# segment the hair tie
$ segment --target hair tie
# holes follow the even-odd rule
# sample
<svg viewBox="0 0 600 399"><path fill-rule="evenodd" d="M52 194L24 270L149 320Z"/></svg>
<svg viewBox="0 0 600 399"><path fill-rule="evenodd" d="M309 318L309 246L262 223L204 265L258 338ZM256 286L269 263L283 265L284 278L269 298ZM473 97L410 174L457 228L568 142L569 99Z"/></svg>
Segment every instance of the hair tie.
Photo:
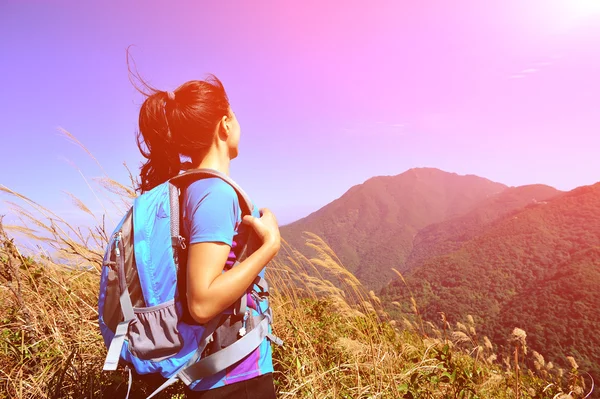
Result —
<svg viewBox="0 0 600 399"><path fill-rule="evenodd" d="M169 91L168 90L167 95L170 100L175 100L175 93L171 91Z"/></svg>

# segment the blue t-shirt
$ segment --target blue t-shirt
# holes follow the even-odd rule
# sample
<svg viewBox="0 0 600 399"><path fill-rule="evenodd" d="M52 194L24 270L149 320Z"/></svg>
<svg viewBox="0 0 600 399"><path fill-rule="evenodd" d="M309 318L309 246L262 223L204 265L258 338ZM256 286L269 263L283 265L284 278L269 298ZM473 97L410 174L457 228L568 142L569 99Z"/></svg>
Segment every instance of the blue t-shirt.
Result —
<svg viewBox="0 0 600 399"><path fill-rule="evenodd" d="M219 178L205 178L190 184L186 190L183 207L184 217L184 232L189 244L204 242L222 242L232 247L225 266L231 267L236 260L236 255L247 237L247 229L253 228L242 223L242 213L236 192L229 184ZM245 358L231 366L225 370L191 385L192 390L206 390L249 379L268 373L273 372L271 342L266 338L258 348ZM256 306L260 306L261 311L265 311L268 305L264 303L256 304L249 299L248 305L252 310L253 315L259 315ZM253 216L259 217L259 210L254 206ZM264 278L265 268L258 274Z"/></svg>

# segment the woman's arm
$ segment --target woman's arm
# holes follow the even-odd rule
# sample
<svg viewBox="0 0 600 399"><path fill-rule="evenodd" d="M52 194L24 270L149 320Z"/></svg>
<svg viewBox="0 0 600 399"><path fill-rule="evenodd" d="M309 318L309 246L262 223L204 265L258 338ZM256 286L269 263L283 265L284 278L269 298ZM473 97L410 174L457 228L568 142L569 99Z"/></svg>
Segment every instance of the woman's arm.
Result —
<svg viewBox="0 0 600 399"><path fill-rule="evenodd" d="M195 321L202 324L207 322L230 306L241 297L260 272L273 258L278 252L280 245L280 237L276 219L272 213L266 209L261 209L262 215L260 219L250 216L245 216L243 222L250 225L261 239L262 244L259 248L236 267L223 273L223 268L227 260L231 247L225 243L211 242L202 242L190 245L188 257L188 267L187 292L189 311Z"/></svg>

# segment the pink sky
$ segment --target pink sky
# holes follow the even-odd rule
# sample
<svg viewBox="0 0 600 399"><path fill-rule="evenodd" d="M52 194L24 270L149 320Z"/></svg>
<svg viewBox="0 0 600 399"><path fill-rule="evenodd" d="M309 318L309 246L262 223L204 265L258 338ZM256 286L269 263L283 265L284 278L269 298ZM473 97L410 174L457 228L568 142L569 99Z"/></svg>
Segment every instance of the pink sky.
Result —
<svg viewBox="0 0 600 399"><path fill-rule="evenodd" d="M79 173L63 157L75 162L88 178L102 173L84 153L57 134L58 125L72 132L91 150L110 175L126 183L125 161L135 170L141 159L133 138L141 99L128 82L124 49L134 43L133 55L143 76L162 89L173 89L187 80L215 73L224 83L242 126L241 157L232 163L232 175L260 205L272 208L283 224L302 217L341 196L350 187L376 175L396 175L412 167L428 166L462 174L474 174L510 185L542 183L566 190L600 181L600 0L563 0L441 1L297 1L229 1L224 5L171 6L164 2L61 2L3 1L0 5L0 77L1 81L0 112L3 121L0 182L68 215L72 209L63 189L82 197L95 210L101 209Z"/></svg>

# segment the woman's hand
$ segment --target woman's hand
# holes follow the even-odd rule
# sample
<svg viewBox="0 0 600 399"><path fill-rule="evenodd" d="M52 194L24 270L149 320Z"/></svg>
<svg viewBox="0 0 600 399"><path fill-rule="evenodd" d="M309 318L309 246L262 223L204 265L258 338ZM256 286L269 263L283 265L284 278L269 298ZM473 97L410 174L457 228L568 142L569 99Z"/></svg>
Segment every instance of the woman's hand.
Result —
<svg viewBox="0 0 600 399"><path fill-rule="evenodd" d="M188 277L187 282L188 304L190 312L195 321L202 324L207 322L233 304L253 283L256 277L265 266L275 257L280 247L280 235L277 221L274 215L267 209L261 209L261 218L245 216L242 222L252 227L257 237L262 240L262 245L241 262L240 267L235 267L223 273L223 267L227 260L231 249L229 245L219 242L201 242L190 245L188 256Z"/></svg>
<svg viewBox="0 0 600 399"><path fill-rule="evenodd" d="M244 216L243 222L253 228L255 232L261 240L263 245L271 247L276 253L279 249L281 239L277 220L272 212L266 208L262 208L260 211L261 217L259 218L249 215Z"/></svg>

